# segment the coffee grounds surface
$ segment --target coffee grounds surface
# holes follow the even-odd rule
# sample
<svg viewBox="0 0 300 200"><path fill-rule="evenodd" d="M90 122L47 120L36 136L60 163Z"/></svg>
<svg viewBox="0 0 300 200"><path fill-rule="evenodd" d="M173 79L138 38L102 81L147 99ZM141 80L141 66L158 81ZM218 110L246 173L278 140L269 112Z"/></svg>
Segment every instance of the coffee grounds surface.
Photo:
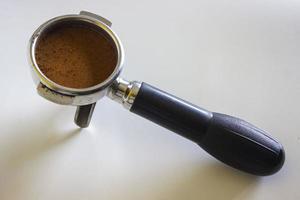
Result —
<svg viewBox="0 0 300 200"><path fill-rule="evenodd" d="M114 46L103 34L87 27L75 26L63 26L51 31L52 32L47 33L38 41L35 55L36 61L38 66L45 76L54 82L60 85L72 88L87 88L98 84L104 81L111 75L115 68L117 63L117 54Z"/></svg>

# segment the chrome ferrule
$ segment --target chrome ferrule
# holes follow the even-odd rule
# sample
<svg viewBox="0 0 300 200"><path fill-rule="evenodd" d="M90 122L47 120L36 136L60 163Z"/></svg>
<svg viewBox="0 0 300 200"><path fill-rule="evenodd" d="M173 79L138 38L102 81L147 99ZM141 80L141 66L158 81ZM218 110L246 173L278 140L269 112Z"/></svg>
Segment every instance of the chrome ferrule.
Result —
<svg viewBox="0 0 300 200"><path fill-rule="evenodd" d="M111 99L123 105L126 109L130 110L138 93L141 86L141 82L135 81L130 82L121 78L117 78L111 86L108 91L107 96Z"/></svg>

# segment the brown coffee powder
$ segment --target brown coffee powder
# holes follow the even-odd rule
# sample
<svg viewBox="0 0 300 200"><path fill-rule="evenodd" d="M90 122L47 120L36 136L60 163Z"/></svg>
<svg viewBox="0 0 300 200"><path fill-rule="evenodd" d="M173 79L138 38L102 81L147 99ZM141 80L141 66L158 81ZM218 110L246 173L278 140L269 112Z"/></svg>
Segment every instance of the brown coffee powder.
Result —
<svg viewBox="0 0 300 200"><path fill-rule="evenodd" d="M47 33L38 41L35 55L37 64L41 71L52 81L63 86L74 88L87 88L99 84L109 77L115 69L117 62L117 55L116 50L111 41L103 35L105 34L84 26L72 25L70 26L61 26L52 30Z"/></svg>

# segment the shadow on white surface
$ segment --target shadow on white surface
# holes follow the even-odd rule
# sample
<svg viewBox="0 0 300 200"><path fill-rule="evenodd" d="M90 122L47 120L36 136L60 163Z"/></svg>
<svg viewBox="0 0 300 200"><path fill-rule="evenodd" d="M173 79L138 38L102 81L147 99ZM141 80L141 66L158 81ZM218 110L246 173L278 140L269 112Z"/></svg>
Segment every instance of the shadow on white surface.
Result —
<svg viewBox="0 0 300 200"><path fill-rule="evenodd" d="M215 161L190 163L187 167L178 163L166 165L161 162L145 167L146 170L135 170L140 167L135 165L148 160L141 159L142 156L152 156L151 152L138 153L135 148L127 149L126 145L132 145L136 142L147 145L148 140L131 142L121 139L118 144L120 151L124 151L124 158L119 159L130 158L120 163L120 176L113 176L116 171L109 167L114 166L110 157L106 157L103 151L107 150L113 150L112 146L103 146L111 139L119 139L114 137L107 139L101 138L100 142L87 131L83 137L78 137L81 141L71 148L78 148L86 142L96 139L95 146L102 145L103 150L98 153L105 163L99 166L92 166L96 154L82 160L83 164L76 164L85 169L84 173L78 174L76 170L69 168L72 164L65 166L61 160L54 158L65 153L60 148L69 149L68 145L81 131L73 126L69 129L61 128L61 122L58 115L62 115L61 110L54 110L42 116L36 117L18 125L13 122L7 125L11 128L5 134L9 134L5 140L0 140L0 199L8 199L12 200L21 199L59 199L123 199L140 199L170 199L174 200L195 199L221 199L225 200L236 199L254 189L258 182L258 178L231 169ZM79 182L73 181L64 173L61 178L55 173L57 177L51 177L53 169L60 169L75 178ZM57 153L52 154L52 158L47 157L47 153L56 149ZM160 152L165 145L162 143L157 146ZM83 157L78 156L74 161L75 163ZM45 163L57 166L44 167ZM155 158L149 158L149 162L155 162ZM79 150L89 149L85 144L84 148ZM133 132L134 128L126 131ZM93 171L90 175L87 170ZM130 161L132 165L126 166ZM109 180L112 175L114 180ZM105 174L97 177L100 173ZM162 164L162 169L158 166Z"/></svg>
<svg viewBox="0 0 300 200"><path fill-rule="evenodd" d="M129 171L117 178L118 183L111 182L113 190L104 195L99 192L91 193L90 199L122 199L139 200L143 199L176 200L200 200L198 199L210 200L223 199L221 200L242 199L252 193L259 184L260 178L247 174L231 168L214 159L198 158L203 154L197 153L202 151L198 146L189 141L187 143L191 148L185 152L186 143L182 137L174 137L171 132L167 131L161 127L153 126L151 122L143 120L139 120L126 114L122 112L114 117L105 115L99 115L97 120L102 121L102 125L113 127L115 122L118 121L118 126L115 126L113 136L114 142L118 144L114 149L120 148L118 153L127 158L120 164L125 170ZM108 107L102 106L102 112L107 113L110 111ZM197 152L193 152L194 148L194 144ZM112 112L117 114L117 111ZM133 127L132 122L135 122Z"/></svg>
<svg viewBox="0 0 300 200"><path fill-rule="evenodd" d="M34 165L37 163L34 163L49 151L64 145L78 134L82 130L78 128L69 130L63 129L58 129L58 126L54 125L58 114L58 110L54 110L50 112L44 112L40 111L43 115L30 118L19 123L19 124L14 120L10 123L6 124L7 131L1 133L7 137L1 138L0 145L0 199L19 199L24 191L26 194L27 187L31 184L34 179L35 173L31 173L37 169ZM47 176L46 172L44 176Z"/></svg>
<svg viewBox="0 0 300 200"><path fill-rule="evenodd" d="M4 152L1 153L3 158L3 153L7 154L4 155L5 159L3 161L1 158L1 170L3 166L8 168L12 168L20 166L27 161L32 160L42 154L48 150L57 146L62 145L72 138L78 134L82 130L79 128L68 130L58 129L58 127L53 125L54 120L57 114L56 112L48 113L41 116L40 115L40 119L28 119L28 122L24 122L25 126L14 123L6 125L13 128L9 131L14 135L7 141L11 143L5 143L6 148ZM1 143L6 141L2 141Z"/></svg>
<svg viewBox="0 0 300 200"><path fill-rule="evenodd" d="M217 162L212 162L208 164L201 164L197 167L193 167L189 168L189 172L185 172L185 175L182 177L172 185L170 187L166 186L166 190L161 193L156 199L165 199L180 200L187 199L191 200L202 199L206 199L210 200L219 199L226 200L239 199L246 194L254 190L258 183L259 179L256 177L238 172L227 167Z"/></svg>

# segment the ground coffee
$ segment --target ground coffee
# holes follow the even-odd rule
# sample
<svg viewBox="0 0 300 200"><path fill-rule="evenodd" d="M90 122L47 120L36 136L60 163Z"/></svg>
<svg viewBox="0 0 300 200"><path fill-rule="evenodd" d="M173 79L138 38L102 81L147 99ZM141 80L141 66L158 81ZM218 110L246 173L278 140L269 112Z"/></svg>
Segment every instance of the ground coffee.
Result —
<svg viewBox="0 0 300 200"><path fill-rule="evenodd" d="M114 46L107 36L100 32L86 26L78 25L68 25L66 24L55 28L47 33L38 41L35 56L37 64L41 71L52 81L63 86L74 88L87 88L99 84L109 77L115 69L117 62L117 52Z"/></svg>

